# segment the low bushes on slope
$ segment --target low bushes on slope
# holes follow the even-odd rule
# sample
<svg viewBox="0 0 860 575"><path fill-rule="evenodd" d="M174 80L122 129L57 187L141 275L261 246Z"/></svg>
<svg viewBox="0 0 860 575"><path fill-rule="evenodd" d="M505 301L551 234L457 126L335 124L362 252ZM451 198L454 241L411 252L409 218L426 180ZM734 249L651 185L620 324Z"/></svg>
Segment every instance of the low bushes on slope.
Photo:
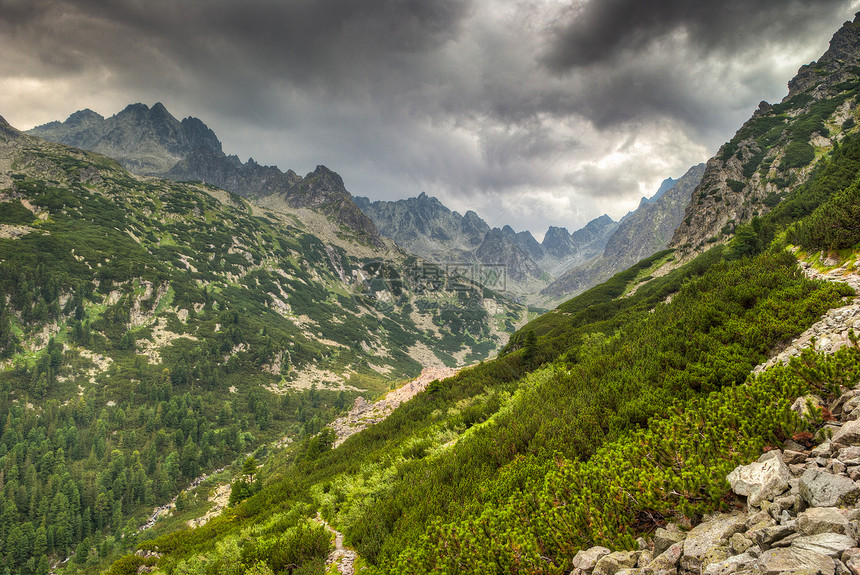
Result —
<svg viewBox="0 0 860 575"><path fill-rule="evenodd" d="M736 465L754 460L767 444L775 445L807 427L790 408L793 400L815 388L819 394L835 383L852 386L860 380L860 350L853 348L829 357L808 352L785 367L775 367L745 385L735 385L686 402L675 402L664 416L653 418L646 429L633 431L601 447L587 462L558 456L549 462L546 475L529 482L502 502L484 506L479 512L464 514L452 520L434 519L426 533L389 562L382 571L393 573L504 573L555 574L566 573L577 550L591 546L632 547L636 536L655 521L679 515L694 516L732 505L726 476ZM524 458L511 464L516 467L531 464Z"/></svg>

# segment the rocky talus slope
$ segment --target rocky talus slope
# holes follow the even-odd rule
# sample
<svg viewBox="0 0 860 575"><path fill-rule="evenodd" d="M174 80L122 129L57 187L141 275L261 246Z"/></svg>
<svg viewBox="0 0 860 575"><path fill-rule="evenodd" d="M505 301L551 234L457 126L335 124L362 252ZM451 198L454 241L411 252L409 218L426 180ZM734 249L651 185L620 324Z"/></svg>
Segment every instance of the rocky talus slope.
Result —
<svg viewBox="0 0 860 575"><path fill-rule="evenodd" d="M600 546L581 551L574 557L572 575L731 575L735 574L860 575L860 402L859 389L846 389L830 404L813 395L799 398L791 409L808 417L813 409L822 419L822 427L815 436L820 443L798 436L776 449L764 453L756 462L736 468L726 477L734 493L746 499L746 511L708 517L690 530L690 525L669 524L656 530L652 537L639 539L637 551L612 551ZM849 305L832 311L775 357L757 368L757 372L778 362L786 362L807 347L830 353L852 344L851 331L860 321L860 297ZM811 277L849 283L860 295L860 276L853 271L853 262L825 272L816 271L808 264L802 263L805 274Z"/></svg>
<svg viewBox="0 0 860 575"><path fill-rule="evenodd" d="M639 550L613 552L600 546L579 552L574 559L572 575L715 575L752 574L857 575L860 571L860 505L860 394L860 390L848 390L827 407L836 418L825 425L834 435L814 448L790 440L780 449L767 452L757 462L736 468L727 478L735 494L747 497L747 511L709 517L688 531L675 523L657 529L652 538L639 540ZM818 402L817 398L809 396L797 401L792 409L807 410L807 401Z"/></svg>
<svg viewBox="0 0 860 575"><path fill-rule="evenodd" d="M429 384L435 380L441 380L451 377L460 370L453 368L429 367L424 368L420 376L401 387L391 391L383 398L375 402L369 403L361 396L356 398L353 407L348 414L335 420L329 426L336 432L336 438L333 447L338 447L349 437L360 431L385 419L401 404L426 389Z"/></svg>
<svg viewBox="0 0 860 575"><path fill-rule="evenodd" d="M758 373L778 363L786 364L793 357L799 356L804 349L812 347L816 350L831 353L852 344L849 335L852 329L860 334L860 296L848 305L831 310L822 318L767 362L756 367L753 373ZM799 264L805 275L812 279L841 282L849 285L860 295L860 277L854 269L858 260L852 259L842 265L822 272L817 270L809 263L802 260Z"/></svg>

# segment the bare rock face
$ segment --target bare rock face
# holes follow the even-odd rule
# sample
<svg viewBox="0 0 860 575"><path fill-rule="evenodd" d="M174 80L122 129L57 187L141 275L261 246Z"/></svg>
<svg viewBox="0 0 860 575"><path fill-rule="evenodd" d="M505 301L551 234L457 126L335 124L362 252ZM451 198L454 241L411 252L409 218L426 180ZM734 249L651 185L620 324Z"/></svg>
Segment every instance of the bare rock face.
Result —
<svg viewBox="0 0 860 575"><path fill-rule="evenodd" d="M584 550L578 551L573 560L573 568L585 572L591 572L595 567L598 561L605 556L609 555L611 551L604 547L597 546Z"/></svg>
<svg viewBox="0 0 860 575"><path fill-rule="evenodd" d="M763 553L757 562L757 571L763 575L776 575L784 573L802 573L810 575L835 575L835 564L832 557L813 551L790 548L777 548L769 550Z"/></svg>
<svg viewBox="0 0 860 575"><path fill-rule="evenodd" d="M860 445L860 420L854 420L846 423L835 433L831 439L831 444L836 447L846 447Z"/></svg>
<svg viewBox="0 0 860 575"><path fill-rule="evenodd" d="M199 119L191 117L179 121L169 113L161 103L156 103L150 108L142 103L128 105L124 110L107 119L89 109L75 112L64 122L54 122L33 128L27 133L46 139L100 153L115 159L130 171L147 175L163 175L178 161L200 148L221 152L221 143L213 132Z"/></svg>
<svg viewBox="0 0 860 575"><path fill-rule="evenodd" d="M844 534L828 533L821 533L816 535L804 536L793 540L791 547L795 549L811 551L825 555L837 560L845 550L852 548L856 545L856 541L851 537Z"/></svg>
<svg viewBox="0 0 860 575"><path fill-rule="evenodd" d="M847 532L849 523L846 517L838 508L832 507L815 507L809 509L798 515L797 520L797 531L804 536L815 535L823 533L829 533L844 534Z"/></svg>
<svg viewBox="0 0 860 575"><path fill-rule="evenodd" d="M838 505L848 504L856 502L860 496L860 487L853 481L843 475L832 474L817 467L810 467L801 475L799 487L801 496L813 507L832 507Z"/></svg>
<svg viewBox="0 0 860 575"><path fill-rule="evenodd" d="M697 574L701 574L709 564L724 560L731 556L728 546L728 542L731 536L745 530L746 516L738 515L722 515L697 526L690 531L684 542L684 555L681 559L681 566L684 570Z"/></svg>

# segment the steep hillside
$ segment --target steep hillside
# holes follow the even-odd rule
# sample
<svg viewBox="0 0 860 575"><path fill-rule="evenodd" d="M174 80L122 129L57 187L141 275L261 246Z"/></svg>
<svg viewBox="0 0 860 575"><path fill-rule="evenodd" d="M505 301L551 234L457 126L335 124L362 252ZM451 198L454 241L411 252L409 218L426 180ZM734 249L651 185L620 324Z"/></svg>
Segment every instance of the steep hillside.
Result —
<svg viewBox="0 0 860 575"><path fill-rule="evenodd" d="M701 164L693 167L679 179L666 181L651 200L643 198L638 208L623 218L606 242L602 253L582 265L573 268L542 290L540 294L554 298L561 298L581 292L596 284L606 280L616 273L653 254L666 248L674 232L682 222L693 191L699 183L705 170L705 165Z"/></svg>
<svg viewBox="0 0 860 575"><path fill-rule="evenodd" d="M262 571L323 572L329 535L315 518L318 512L360 556L356 565L372 573L472 573L557 574L569 572L578 551L598 544L613 550L635 550L638 537L649 537L669 520L691 528L713 511L728 511L741 504L724 478L737 466L755 461L766 447L787 447L816 462L811 440L828 438L824 411L792 409L798 398L819 393L824 405L860 381L860 349L851 330L857 316L857 294L848 285L805 278L793 254L811 253L836 237L844 247L838 261L821 264L854 275L860 250L860 231L850 216L859 184L860 138L852 137L825 159L808 183L792 190L775 212L739 229L728 246L717 246L661 277L649 278L649 271L670 253L661 251L529 323L514 335L501 356L429 386L382 421L330 449L334 433L325 433L269 462L262 490L200 529L164 536L139 544L139 555L126 557L127 565L151 564L166 573L224 573L256 563ZM699 562L685 562L685 572L702 575L709 563L730 557L721 535L710 539L692 538L670 565L654 564L653 572L673 573L682 554ZM799 508L779 504L755 515L763 536L794 527ZM630 563L605 564L597 574L648 563L646 538ZM786 367L768 361L780 352L799 355ZM791 561L766 573L796 572ZM803 344L838 353L798 352ZM706 557L695 551L707 543L718 550ZM834 337L813 339L832 328Z"/></svg>
<svg viewBox="0 0 860 575"><path fill-rule="evenodd" d="M788 95L778 104L762 103L753 115L708 163L700 185L696 188L682 223L673 236L670 246L678 249L681 259L688 258L715 242L725 242L732 234L736 226L772 209L795 187L809 179L815 165L833 146L847 135L856 131L857 99L860 92L860 16L853 22L847 22L832 38L829 49L819 60L802 67L795 78L790 81Z"/></svg>
<svg viewBox="0 0 860 575"><path fill-rule="evenodd" d="M90 548L95 562L132 540L155 504L167 501L201 473L225 465L276 440L297 441L316 433L359 393L372 396L389 389L390 383L419 373L424 365L469 364L488 357L524 317L522 308L471 283L406 254L388 242L379 248L349 239L326 216L307 208L296 210L275 202L267 208L212 186L133 176L112 159L24 135L2 121L0 125L0 415L5 423L0 435L0 482L4 561L15 572L43 556L62 561L74 551L83 568ZM319 187L337 184L333 176L319 169Z"/></svg>

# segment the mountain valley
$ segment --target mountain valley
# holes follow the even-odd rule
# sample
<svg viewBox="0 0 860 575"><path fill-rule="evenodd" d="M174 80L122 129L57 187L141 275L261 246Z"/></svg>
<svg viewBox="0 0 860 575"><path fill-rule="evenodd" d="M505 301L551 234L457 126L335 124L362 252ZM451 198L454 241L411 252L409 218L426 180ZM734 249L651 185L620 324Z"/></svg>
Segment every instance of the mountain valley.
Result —
<svg viewBox="0 0 860 575"><path fill-rule="evenodd" d="M713 158L664 183L618 222L605 215L574 231L553 225L539 243L530 232L454 211L426 193L392 202L353 196L340 175L321 164L304 176L226 154L216 134L197 118L175 119L162 104L133 104L109 119L87 109L22 133L0 118L0 567L10 575L355 575L493 574L550 575L860 575L860 39L860 13L836 32L824 56L799 70L782 102L761 106Z"/></svg>

